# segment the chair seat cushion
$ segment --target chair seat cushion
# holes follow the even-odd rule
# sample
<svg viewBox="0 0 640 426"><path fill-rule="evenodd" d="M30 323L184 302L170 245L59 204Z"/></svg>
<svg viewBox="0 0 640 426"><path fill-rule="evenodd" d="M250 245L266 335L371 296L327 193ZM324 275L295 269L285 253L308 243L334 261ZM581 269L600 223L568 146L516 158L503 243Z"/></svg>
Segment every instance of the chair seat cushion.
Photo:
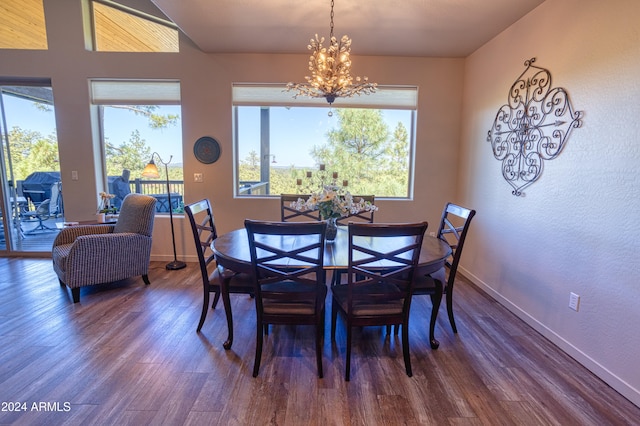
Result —
<svg viewBox="0 0 640 426"><path fill-rule="evenodd" d="M228 285L229 287L229 291L235 293L240 292L245 293L254 288L254 282L252 276L246 273L239 273L226 269L224 269L222 273L219 268L215 268L209 277L209 281L210 285L219 285L222 279L229 279Z"/></svg>
<svg viewBox="0 0 640 426"><path fill-rule="evenodd" d="M314 284L305 284L287 281L270 284L266 284L261 287L262 295L263 310L265 314L296 315L314 315L316 311L316 291L318 287ZM321 286L319 296L322 307L327 293L327 287ZM288 300L281 300L285 298Z"/></svg>
<svg viewBox="0 0 640 426"><path fill-rule="evenodd" d="M396 286L375 284L367 286L361 286L357 292L362 292L363 295L367 295L368 300L353 300L353 316L385 316L398 314L402 314L404 299L396 299L384 301L374 300L377 293L381 297L385 297L395 294L401 295L400 291ZM338 302L344 312L348 312L348 285L339 285L332 287L333 299Z"/></svg>
<svg viewBox="0 0 640 426"><path fill-rule="evenodd" d="M294 315L314 315L315 311L315 303L310 301L294 302L284 302L265 299L263 302L263 311L265 314Z"/></svg>

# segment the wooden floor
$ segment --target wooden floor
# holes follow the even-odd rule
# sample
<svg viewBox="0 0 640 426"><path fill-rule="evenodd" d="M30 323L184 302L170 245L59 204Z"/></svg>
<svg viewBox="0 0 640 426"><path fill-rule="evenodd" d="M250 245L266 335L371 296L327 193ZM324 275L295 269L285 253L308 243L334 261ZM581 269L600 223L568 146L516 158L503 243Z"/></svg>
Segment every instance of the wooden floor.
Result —
<svg viewBox="0 0 640 426"><path fill-rule="evenodd" d="M399 337L387 335L382 327L366 328L355 334L351 382L344 382L345 334L340 322L335 344L330 341L327 321L324 349L324 379L317 379L312 329L305 327L276 327L267 335L259 378L251 378L255 345L253 300L245 296L232 296L236 327L236 342L229 352L221 347L226 335L223 307L210 312L201 334L195 332L201 309L201 289L195 263L180 271L165 271L163 263L152 262L151 285L146 287L140 278L82 290L80 304L73 304L67 290L59 286L48 259L0 258L0 424L35 425L182 425L616 425L639 424L640 410L487 296L462 279L456 284L457 336L452 333L442 308L436 333L442 345L435 351L429 348L426 326L430 307L429 297L420 297L412 306L410 340L414 377L405 374Z"/></svg>

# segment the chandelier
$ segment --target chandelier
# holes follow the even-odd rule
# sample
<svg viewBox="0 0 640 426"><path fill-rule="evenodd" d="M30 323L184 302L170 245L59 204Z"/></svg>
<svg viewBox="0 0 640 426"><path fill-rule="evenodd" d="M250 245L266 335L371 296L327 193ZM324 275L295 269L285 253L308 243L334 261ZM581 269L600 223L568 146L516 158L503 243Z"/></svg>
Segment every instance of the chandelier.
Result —
<svg viewBox="0 0 640 426"><path fill-rule="evenodd" d="M307 48L313 52L309 62L310 76L305 76L307 83L287 83L287 91L296 90L295 98L300 95L317 98L324 97L330 105L339 97L351 97L355 95L368 94L375 92L377 84L368 82L368 77L355 77L355 82L350 73L351 63L350 57L351 45L351 40L346 34L339 40L333 35L334 27L334 0L331 0L330 29L330 44L328 48L323 47L324 37L319 38L318 34L315 34L315 39L311 39Z"/></svg>

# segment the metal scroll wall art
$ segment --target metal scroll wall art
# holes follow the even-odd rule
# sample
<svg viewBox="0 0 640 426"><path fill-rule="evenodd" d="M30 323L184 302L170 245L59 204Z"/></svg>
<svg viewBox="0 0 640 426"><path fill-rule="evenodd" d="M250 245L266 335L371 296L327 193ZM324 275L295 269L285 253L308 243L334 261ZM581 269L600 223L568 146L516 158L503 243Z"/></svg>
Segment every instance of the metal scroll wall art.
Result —
<svg viewBox="0 0 640 426"><path fill-rule="evenodd" d="M487 141L491 143L495 158L502 162L502 175L513 188L512 195L522 196L524 189L540 178L545 161L555 159L562 151L572 129L580 127L583 112L573 110L568 94L565 89L551 87L551 75L548 70L533 65L535 57L523 63L527 67L510 88L508 102L499 109L491 129L488 133Z"/></svg>

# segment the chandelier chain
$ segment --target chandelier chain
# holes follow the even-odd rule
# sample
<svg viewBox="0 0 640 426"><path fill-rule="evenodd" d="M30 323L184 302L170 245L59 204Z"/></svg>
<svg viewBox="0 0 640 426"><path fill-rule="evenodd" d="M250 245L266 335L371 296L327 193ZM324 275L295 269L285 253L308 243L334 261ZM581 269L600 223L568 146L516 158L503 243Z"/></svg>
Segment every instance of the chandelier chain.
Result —
<svg viewBox="0 0 640 426"><path fill-rule="evenodd" d="M333 37L334 33L334 0L331 0L331 4L330 21L330 41Z"/></svg>

